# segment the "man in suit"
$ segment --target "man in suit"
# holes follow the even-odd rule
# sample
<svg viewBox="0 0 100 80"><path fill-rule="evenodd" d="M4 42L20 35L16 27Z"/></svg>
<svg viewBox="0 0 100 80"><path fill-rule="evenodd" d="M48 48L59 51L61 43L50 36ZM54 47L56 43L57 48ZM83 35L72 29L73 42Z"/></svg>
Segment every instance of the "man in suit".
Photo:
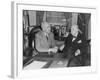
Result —
<svg viewBox="0 0 100 80"><path fill-rule="evenodd" d="M56 53L58 48L56 47L53 33L51 32L51 28L49 23L47 22L42 22L41 27L42 27L42 31L38 32L36 35L36 40L35 38L36 42L36 49L40 52L51 52Z"/></svg>
<svg viewBox="0 0 100 80"><path fill-rule="evenodd" d="M86 47L87 45L85 36L84 36L80 30L79 31L78 25L74 25L71 27L71 31L66 39L65 44L59 48L63 51L63 55L65 55L62 57L67 58L68 58L69 61L68 66L76 66L84 64L84 58L85 60L84 56L86 53L86 49L87 51Z"/></svg>

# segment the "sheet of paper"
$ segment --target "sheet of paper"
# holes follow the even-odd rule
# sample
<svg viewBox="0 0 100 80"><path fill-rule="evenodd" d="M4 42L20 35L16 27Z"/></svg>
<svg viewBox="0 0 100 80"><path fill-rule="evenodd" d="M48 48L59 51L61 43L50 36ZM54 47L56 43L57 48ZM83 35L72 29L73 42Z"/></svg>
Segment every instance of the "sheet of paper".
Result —
<svg viewBox="0 0 100 80"><path fill-rule="evenodd" d="M45 64L46 66L47 62L37 61L33 61L33 62L25 67L24 70L28 70L35 69L41 69Z"/></svg>
<svg viewBox="0 0 100 80"><path fill-rule="evenodd" d="M66 67L68 63L68 61L67 60L63 61L58 61L60 60L56 61L52 61L54 62L50 65L50 68L57 68Z"/></svg>

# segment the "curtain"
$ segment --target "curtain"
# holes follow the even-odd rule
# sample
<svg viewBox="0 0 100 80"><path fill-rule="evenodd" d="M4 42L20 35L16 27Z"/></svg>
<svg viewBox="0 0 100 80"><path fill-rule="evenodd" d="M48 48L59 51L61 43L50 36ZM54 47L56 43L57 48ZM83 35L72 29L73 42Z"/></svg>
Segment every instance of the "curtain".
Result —
<svg viewBox="0 0 100 80"><path fill-rule="evenodd" d="M69 31L70 27L72 24L72 13L70 12L65 12L64 15L66 19L66 21L67 31Z"/></svg>
<svg viewBox="0 0 100 80"><path fill-rule="evenodd" d="M36 11L36 24L37 26L41 26L41 23L43 20L44 11Z"/></svg>

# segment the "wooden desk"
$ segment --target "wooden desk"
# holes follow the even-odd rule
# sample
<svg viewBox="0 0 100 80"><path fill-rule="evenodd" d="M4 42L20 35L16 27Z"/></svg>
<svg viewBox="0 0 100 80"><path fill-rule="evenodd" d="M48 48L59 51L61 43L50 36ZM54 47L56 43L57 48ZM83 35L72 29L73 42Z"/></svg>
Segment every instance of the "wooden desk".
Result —
<svg viewBox="0 0 100 80"><path fill-rule="evenodd" d="M54 56L53 60L52 60L45 65L47 66L42 68L59 68L66 67L68 63L68 59L60 58L62 57L58 54Z"/></svg>
<svg viewBox="0 0 100 80"><path fill-rule="evenodd" d="M63 59L59 53L57 53L52 57L43 57L37 56L30 59L31 63L30 62L29 67L27 64L26 67L28 66L28 68L31 68L33 66L30 64L32 64L36 61L40 61L40 64L42 62L47 63L42 67L40 68L59 68L66 67L68 63L68 60L67 59ZM32 69L33 69L34 68L32 68Z"/></svg>

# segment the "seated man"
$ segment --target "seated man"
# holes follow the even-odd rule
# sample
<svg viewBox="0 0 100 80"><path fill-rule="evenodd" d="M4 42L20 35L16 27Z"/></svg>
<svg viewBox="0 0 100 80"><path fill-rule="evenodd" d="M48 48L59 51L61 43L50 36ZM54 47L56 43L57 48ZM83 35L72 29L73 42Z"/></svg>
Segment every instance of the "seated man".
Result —
<svg viewBox="0 0 100 80"><path fill-rule="evenodd" d="M35 38L36 44L36 49L40 52L51 52L56 53L57 51L57 47L55 46L55 42L53 33L51 32L51 28L49 23L45 22L42 22L41 29L42 27L42 31L38 32L36 35L36 40Z"/></svg>
<svg viewBox="0 0 100 80"><path fill-rule="evenodd" d="M62 50L64 55L63 56L64 58L68 58L69 62L68 65L71 64L74 66L78 65L83 64L85 59L84 56L86 52L87 48L86 50L86 43L87 45L85 37L81 31L79 29L77 25L73 25L71 28L71 33L69 33L68 37L66 39L65 44L60 47L61 51Z"/></svg>

